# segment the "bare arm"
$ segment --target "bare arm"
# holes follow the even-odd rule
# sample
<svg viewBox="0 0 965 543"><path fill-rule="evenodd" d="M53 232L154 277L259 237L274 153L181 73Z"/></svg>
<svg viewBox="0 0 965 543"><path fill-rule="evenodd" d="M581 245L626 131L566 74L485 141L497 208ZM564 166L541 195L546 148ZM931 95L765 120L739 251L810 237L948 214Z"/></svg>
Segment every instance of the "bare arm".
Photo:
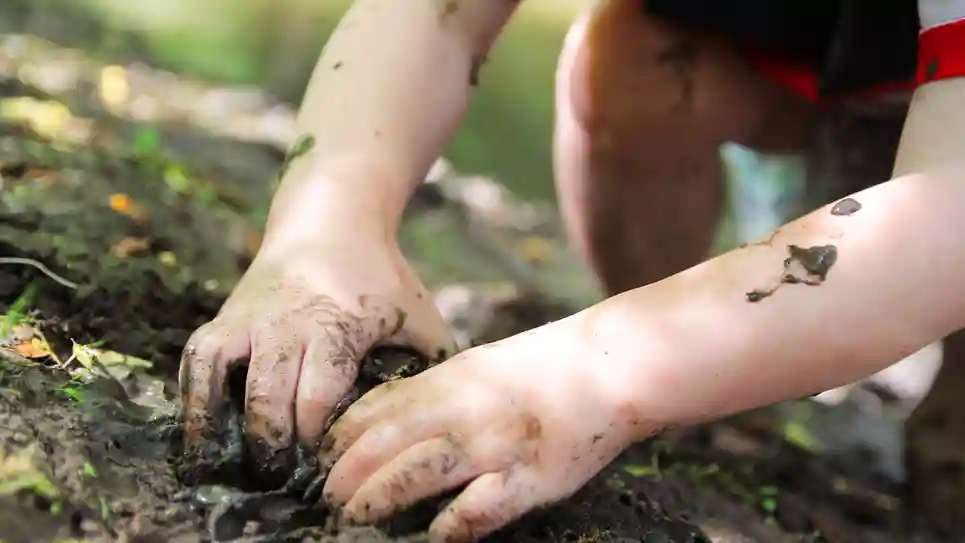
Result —
<svg viewBox="0 0 965 543"><path fill-rule="evenodd" d="M965 200L965 158L960 149L965 137L965 111L960 106L965 95L965 78L925 84L916 91L899 150L896 178L856 194L832 214L833 203L779 229L771 239L735 250L660 282L611 299L587 311L588 330L607 361L625 367L635 378L626 380L625 396L645 418L688 424L822 391L878 371L962 326L965 321L965 245L961 227ZM779 284L792 245L803 249L834 246L835 261L811 261L813 271L827 270L826 281L811 274L809 284ZM792 259L790 272L806 280L805 263Z"/></svg>
<svg viewBox="0 0 965 543"><path fill-rule="evenodd" d="M356 0L324 48L305 94L297 122L303 141L313 141L310 152L292 161L274 198L265 240L300 241L315 234L319 227L358 227L364 217L372 227L393 233L408 198L455 132L466 111L479 66L519 2L515 0Z"/></svg>

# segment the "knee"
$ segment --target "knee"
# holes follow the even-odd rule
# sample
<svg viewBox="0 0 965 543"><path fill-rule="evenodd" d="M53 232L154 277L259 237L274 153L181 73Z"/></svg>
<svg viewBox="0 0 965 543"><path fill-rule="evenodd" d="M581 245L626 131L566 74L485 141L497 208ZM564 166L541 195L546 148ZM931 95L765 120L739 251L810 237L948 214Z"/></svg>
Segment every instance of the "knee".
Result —
<svg viewBox="0 0 965 543"><path fill-rule="evenodd" d="M644 13L639 0L607 0L598 3L580 15L568 31L558 63L556 78L556 109L559 123L568 123L586 132L588 137L610 141L631 140L635 146L669 142L710 144L751 139L773 122L775 113L784 124L804 125L795 121L806 116L807 103L762 77L747 65L736 46L726 39ZM803 115L791 113L800 109Z"/></svg>
<svg viewBox="0 0 965 543"><path fill-rule="evenodd" d="M707 75L721 69L717 65L719 55L708 54L700 34L645 14L638 0L607 0L596 4L582 13L571 26L565 38L556 73L556 109L559 121L566 122L593 138L610 140L637 139L668 131L699 137L719 113L716 109L719 102L713 95L721 89L713 89L714 80Z"/></svg>

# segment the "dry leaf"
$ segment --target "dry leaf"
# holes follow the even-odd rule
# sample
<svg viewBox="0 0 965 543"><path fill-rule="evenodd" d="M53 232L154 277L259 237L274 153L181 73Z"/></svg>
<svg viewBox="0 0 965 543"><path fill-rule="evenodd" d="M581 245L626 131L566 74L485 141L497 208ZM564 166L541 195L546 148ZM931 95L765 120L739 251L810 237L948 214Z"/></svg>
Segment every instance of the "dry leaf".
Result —
<svg viewBox="0 0 965 543"><path fill-rule="evenodd" d="M112 253L119 258L125 258L131 255L142 252L148 249L150 245L149 239L145 238L125 237L111 248Z"/></svg>
<svg viewBox="0 0 965 543"><path fill-rule="evenodd" d="M551 255L553 251L552 244L544 238L534 236L530 236L520 241L519 245L519 249L525 259L531 262L536 263L545 262Z"/></svg>
<svg viewBox="0 0 965 543"><path fill-rule="evenodd" d="M143 220L145 216L145 212L140 206L136 205L128 195L121 193L115 193L110 196L109 201L110 208L114 211L129 217L137 221Z"/></svg>
<svg viewBox="0 0 965 543"><path fill-rule="evenodd" d="M40 359L54 356L51 348L40 332L28 325L21 325L14 326L9 338L10 346L16 353L25 358L32 359Z"/></svg>
<svg viewBox="0 0 965 543"><path fill-rule="evenodd" d="M14 350L23 357L30 359L36 359L49 357L52 354L49 346L46 342L39 338L32 338L31 340L14 345Z"/></svg>

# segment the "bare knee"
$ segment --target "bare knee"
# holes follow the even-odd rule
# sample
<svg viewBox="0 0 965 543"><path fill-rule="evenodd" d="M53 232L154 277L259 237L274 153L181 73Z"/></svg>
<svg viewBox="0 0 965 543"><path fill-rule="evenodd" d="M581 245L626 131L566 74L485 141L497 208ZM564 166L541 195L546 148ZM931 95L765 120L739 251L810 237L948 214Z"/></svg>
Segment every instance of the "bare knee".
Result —
<svg viewBox="0 0 965 543"><path fill-rule="evenodd" d="M798 149L803 142L812 111L807 102L766 79L747 65L737 47L728 40L645 14L639 0L603 0L587 11L573 24L566 38L557 73L557 112L564 112L592 136L600 137L620 135L643 137L650 133L662 140L675 137L698 142L738 141L757 147L787 147Z"/></svg>

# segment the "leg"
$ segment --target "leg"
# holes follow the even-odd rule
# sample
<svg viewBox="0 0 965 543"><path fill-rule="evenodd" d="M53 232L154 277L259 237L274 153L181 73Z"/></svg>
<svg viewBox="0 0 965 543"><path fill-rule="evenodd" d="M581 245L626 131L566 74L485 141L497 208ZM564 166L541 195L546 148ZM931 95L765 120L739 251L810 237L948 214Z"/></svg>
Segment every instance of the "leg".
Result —
<svg viewBox="0 0 965 543"><path fill-rule="evenodd" d="M568 35L557 75L557 120L555 138L555 174L561 209L571 238L610 295L657 281L698 263L708 255L725 198L719 147L723 141L736 140L753 145L766 142L770 148L796 149L802 144L810 109L805 101L769 82L745 65L733 47L721 40L645 15L640 0L604 0L576 23Z"/></svg>

